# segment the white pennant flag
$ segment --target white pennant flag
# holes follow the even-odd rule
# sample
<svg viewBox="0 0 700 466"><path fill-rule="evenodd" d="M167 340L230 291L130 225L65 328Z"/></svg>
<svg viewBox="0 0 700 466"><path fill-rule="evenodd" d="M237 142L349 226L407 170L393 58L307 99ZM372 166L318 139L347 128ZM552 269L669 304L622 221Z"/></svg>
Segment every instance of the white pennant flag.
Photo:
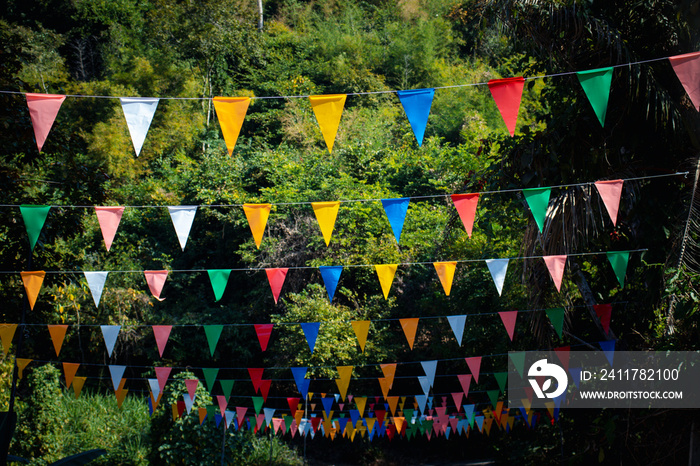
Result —
<svg viewBox="0 0 700 466"><path fill-rule="evenodd" d="M494 281L496 287L500 296L501 295L504 282L509 261L509 259L489 259L485 260Z"/></svg>
<svg viewBox="0 0 700 466"><path fill-rule="evenodd" d="M160 393L160 387L159 383L157 379L148 379L149 384L153 395L154 400L158 400L158 397Z"/></svg>
<svg viewBox="0 0 700 466"><path fill-rule="evenodd" d="M184 393L183 396L186 408L188 415L191 411L193 406L194 400L194 399L190 397L188 393Z"/></svg>
<svg viewBox="0 0 700 466"><path fill-rule="evenodd" d="M433 387L436 371L437 363L437 359L432 361L421 361L421 365L429 381L431 387Z"/></svg>
<svg viewBox="0 0 700 466"><path fill-rule="evenodd" d="M158 98L120 98L121 104L132 140L137 158L139 155L157 107L159 100Z"/></svg>
<svg viewBox="0 0 700 466"><path fill-rule="evenodd" d="M100 271L96 272L83 272L86 279L94 301L96 307L99 307L99 304L107 276L109 272L103 272Z"/></svg>
<svg viewBox="0 0 700 466"><path fill-rule="evenodd" d="M197 206L169 206L168 208L170 215L172 221L182 249L184 251L197 209Z"/></svg>
<svg viewBox="0 0 700 466"><path fill-rule="evenodd" d="M448 316L447 318L453 332L460 346L462 345L463 334L465 326L466 319L466 315L456 315L452 316Z"/></svg>
<svg viewBox="0 0 700 466"><path fill-rule="evenodd" d="M111 357L115 344L121 328L121 326L117 325L102 325L101 328L103 335L104 340L108 351L109 356Z"/></svg>
<svg viewBox="0 0 700 466"><path fill-rule="evenodd" d="M418 380L421 386L423 391L426 396L429 392L431 386L429 378L426 376L417 376Z"/></svg>

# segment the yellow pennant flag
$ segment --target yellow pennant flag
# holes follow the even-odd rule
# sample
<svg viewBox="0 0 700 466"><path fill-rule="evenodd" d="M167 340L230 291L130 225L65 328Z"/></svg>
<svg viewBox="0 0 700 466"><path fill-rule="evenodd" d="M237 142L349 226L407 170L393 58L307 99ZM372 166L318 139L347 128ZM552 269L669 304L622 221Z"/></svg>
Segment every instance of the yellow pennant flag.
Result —
<svg viewBox="0 0 700 466"><path fill-rule="evenodd" d="M229 155L231 155L234 149L245 117L251 100L249 97L214 97L213 101L215 109L226 144Z"/></svg>
<svg viewBox="0 0 700 466"><path fill-rule="evenodd" d="M87 377L74 377L72 383L75 396L76 399L78 399L85 383Z"/></svg>
<svg viewBox="0 0 700 466"><path fill-rule="evenodd" d="M333 148L334 142L344 107L347 95L343 94L333 94L329 95L323 95L309 96L310 102L320 128L330 154Z"/></svg>
<svg viewBox="0 0 700 466"><path fill-rule="evenodd" d="M413 346L417 329L419 318L405 318L400 320L401 325L407 339L410 348L413 349Z"/></svg>
<svg viewBox="0 0 700 466"><path fill-rule="evenodd" d="M363 417L363 415L365 408L367 400L367 397L354 397L354 400L356 404L356 407L360 414L360 417Z"/></svg>
<svg viewBox="0 0 700 466"><path fill-rule="evenodd" d="M354 366L336 366L339 374L339 379L335 379L338 386L342 400L345 401L346 395Z"/></svg>
<svg viewBox="0 0 700 466"><path fill-rule="evenodd" d="M397 269L397 264L384 264L380 265L374 265L385 299L388 299L388 295Z"/></svg>
<svg viewBox="0 0 700 466"><path fill-rule="evenodd" d="M17 328L17 324L0 324L0 338L2 342L3 348L3 356L7 356L15 333Z"/></svg>
<svg viewBox="0 0 700 466"><path fill-rule="evenodd" d="M336 201L332 202L313 202L311 203L322 233L324 239L327 246L328 246L330 241L339 208L340 202Z"/></svg>
<svg viewBox="0 0 700 466"><path fill-rule="evenodd" d="M80 365L79 363L73 363L63 362L62 365L63 365L64 373L65 378L67 387L70 387L74 379L76 373Z"/></svg>
<svg viewBox="0 0 700 466"><path fill-rule="evenodd" d="M23 375L23 371L32 360L33 359L30 359L16 358L16 362L18 369L18 379L22 379Z"/></svg>
<svg viewBox="0 0 700 466"><path fill-rule="evenodd" d="M449 296L451 289L456 266L456 262L435 262L433 263L446 295Z"/></svg>
<svg viewBox="0 0 700 466"><path fill-rule="evenodd" d="M271 204L244 204L243 208L257 247L259 249L271 208Z"/></svg>
<svg viewBox="0 0 700 466"><path fill-rule="evenodd" d="M30 305L32 311L34 306L43 282L45 275L45 271L31 271L27 272L20 272L20 273Z"/></svg>
<svg viewBox="0 0 700 466"><path fill-rule="evenodd" d="M60 351L64 340L68 325L48 325L48 327L55 350L57 356L59 356Z"/></svg>
<svg viewBox="0 0 700 466"><path fill-rule="evenodd" d="M370 321L352 321L351 324L358 340L362 352L364 352L365 345L367 340L368 332L370 324Z"/></svg>
<svg viewBox="0 0 700 466"><path fill-rule="evenodd" d="M398 405L399 397L400 396L389 396L391 397L387 397L387 402L389 405L392 415L393 416L397 415L396 414L396 409Z"/></svg>

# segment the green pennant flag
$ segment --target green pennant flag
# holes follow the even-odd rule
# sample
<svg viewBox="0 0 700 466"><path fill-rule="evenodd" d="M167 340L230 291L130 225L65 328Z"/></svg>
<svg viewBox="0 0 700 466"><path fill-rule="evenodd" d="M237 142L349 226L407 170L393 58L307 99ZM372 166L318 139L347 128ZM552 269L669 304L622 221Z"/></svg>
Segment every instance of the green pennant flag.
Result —
<svg viewBox="0 0 700 466"><path fill-rule="evenodd" d="M551 188L535 188L523 189L523 194L529 206L533 216L541 233L543 230L544 222L550 197Z"/></svg>
<svg viewBox="0 0 700 466"><path fill-rule="evenodd" d="M607 257L611 265L619 283L621 287L624 287L625 276L629 258L629 251L618 251L614 252L607 252Z"/></svg>
<svg viewBox="0 0 700 466"><path fill-rule="evenodd" d="M525 352L509 352L509 356L513 363L517 371L521 377L523 377L525 357Z"/></svg>
<svg viewBox="0 0 700 466"><path fill-rule="evenodd" d="M21 205L20 209L29 239L31 250L33 251L50 209L50 206L38 205Z"/></svg>
<svg viewBox="0 0 700 466"><path fill-rule="evenodd" d="M226 287L232 269L210 269L212 270L207 270L211 284L213 290L215 295L215 301L219 301L222 297Z"/></svg>
<svg viewBox="0 0 700 466"><path fill-rule="evenodd" d="M613 67L602 68L577 72L577 76L582 87L597 116L601 126L604 126L610 91Z"/></svg>
<svg viewBox="0 0 700 466"><path fill-rule="evenodd" d="M235 380L219 380L223 393L227 400L230 398L232 390Z"/></svg>
<svg viewBox="0 0 700 466"><path fill-rule="evenodd" d="M489 390L488 389L487 394L491 403L493 407L497 407L496 406L498 402L499 390Z"/></svg>
<svg viewBox="0 0 700 466"><path fill-rule="evenodd" d="M285 434L288 432L294 419L293 417L289 416L284 416L285 428Z"/></svg>
<svg viewBox="0 0 700 466"><path fill-rule="evenodd" d="M497 372L499 373L494 373L494 375L496 379L501 392L505 392L505 388L508 374L507 372Z"/></svg>
<svg viewBox="0 0 700 466"><path fill-rule="evenodd" d="M559 337L562 338L564 317L565 315L565 308L554 308L546 310L546 313Z"/></svg>
<svg viewBox="0 0 700 466"><path fill-rule="evenodd" d="M256 414L259 415L263 405L264 400L262 396L253 396L252 398Z"/></svg>
<svg viewBox="0 0 700 466"><path fill-rule="evenodd" d="M218 368L204 368L202 369L204 376L205 380L209 393L211 394L213 390L214 386L219 370Z"/></svg>
<svg viewBox="0 0 700 466"><path fill-rule="evenodd" d="M213 357L216 347L221 335L223 329L223 325L203 325L209 346L211 356Z"/></svg>

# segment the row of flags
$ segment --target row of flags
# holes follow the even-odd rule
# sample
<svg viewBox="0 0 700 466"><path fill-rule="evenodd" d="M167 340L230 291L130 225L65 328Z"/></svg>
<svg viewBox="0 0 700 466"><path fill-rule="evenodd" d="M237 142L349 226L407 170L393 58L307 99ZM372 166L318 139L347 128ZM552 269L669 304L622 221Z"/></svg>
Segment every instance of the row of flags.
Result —
<svg viewBox="0 0 700 466"><path fill-rule="evenodd" d="M300 326L311 353L313 354L322 322L309 322L307 323L290 323L280 324L286 326ZM166 325L153 325L145 327L151 327L159 354L162 358L173 328L180 326ZM395 318L401 328L410 348L412 350L421 318ZM100 328L106 349L111 359L122 325L101 325ZM355 320L350 323L361 351L364 353L372 320ZM57 356L59 356L69 325L65 324L48 324L47 327ZM213 357L225 325L218 324L214 325L202 325L206 338L210 354ZM443 316L448 322L457 343L461 346L468 315ZM252 324L262 352L266 352L275 324ZM2 343L4 357L8 352L19 325L12 323L1 323L0 328L0 339ZM551 308L544 311L557 335L562 339L565 308ZM492 314L498 314L511 341L513 340L517 318L520 311L501 311ZM609 333L612 310L612 304L601 304L593 306L594 310L605 333Z"/></svg>
<svg viewBox="0 0 700 466"><path fill-rule="evenodd" d="M111 248L124 212L125 206L95 206L94 208L107 252ZM24 222L31 249L35 247L51 208L47 205L19 205L20 213ZM185 249L197 211L200 206L166 206L181 248ZM260 248L272 206L269 202L259 204L243 204L242 208L249 225L256 247ZM543 231L551 194L552 187L522 189L522 193L528 205L539 230ZM616 225L624 179L599 181L593 183L596 188L613 224ZM399 243L410 201L409 197L381 199L381 203L397 243ZM310 202L327 247L330 243L339 210L340 201ZM471 238L479 199L479 193L452 194L450 197L469 237Z"/></svg>
<svg viewBox="0 0 700 466"><path fill-rule="evenodd" d="M131 97L119 98L136 155L140 153L158 105L160 98ZM499 110L510 135L514 136L525 81L525 77L511 77L502 79L491 79L487 84L495 103ZM233 152L251 101L251 97L214 97L213 102L229 155ZM332 151L347 96L346 93L308 96L309 101L329 152ZM26 98L38 148L40 152L61 106L65 99L66 95L27 93ZM576 72L579 81L601 125L604 126L614 66ZM396 91L419 146L422 144L434 95L435 88ZM700 52L668 57L672 67L696 108L700 111L700 89L697 84L700 74Z"/></svg>
<svg viewBox="0 0 700 466"><path fill-rule="evenodd" d="M33 310L47 272L43 271L23 271L19 272L31 309ZM223 298L232 271L247 271L260 269L207 269L200 272L206 272L209 278L216 302ZM522 258L531 260L541 258L550 274L555 288L560 291L568 255L551 255L546 256ZM471 260L467 262L483 262L487 266L499 295L502 294L509 262L515 259L499 259ZM83 271L84 276L96 307L98 308L110 271ZM292 267L288 268L268 268L264 269L275 303L277 304L289 270L306 269L310 267ZM167 278L172 271L166 270L145 270L143 273L149 289L154 298L162 302L165 298L161 297ZM621 287L624 286L630 251L609 251L605 254ZM362 265L374 268L384 297L388 298L399 264ZM327 292L329 302L333 300L344 266L318 266L319 271ZM464 261L432 262L446 296L450 295L457 264ZM602 253L586 253L587 256Z"/></svg>

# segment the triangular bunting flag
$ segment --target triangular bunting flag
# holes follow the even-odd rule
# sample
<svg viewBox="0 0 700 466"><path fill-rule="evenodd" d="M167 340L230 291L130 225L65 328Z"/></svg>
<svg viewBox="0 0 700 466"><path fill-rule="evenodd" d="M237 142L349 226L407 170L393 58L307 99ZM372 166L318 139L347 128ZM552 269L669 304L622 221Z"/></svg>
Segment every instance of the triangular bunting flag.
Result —
<svg viewBox="0 0 700 466"><path fill-rule="evenodd" d="M543 256L543 259L552 278L556 287L557 291L560 291L567 255L555 255L553 256Z"/></svg>
<svg viewBox="0 0 700 466"><path fill-rule="evenodd" d="M204 325L205 334L206 336L210 351L210 355L213 357L217 345L221 335L223 329L223 325Z"/></svg>
<svg viewBox="0 0 700 466"><path fill-rule="evenodd" d="M456 339L460 346L462 345L463 334L465 326L466 320L466 315L457 315L453 316L447 316L448 321Z"/></svg>
<svg viewBox="0 0 700 466"><path fill-rule="evenodd" d="M103 207L96 206L95 209L101 231L107 251L109 251L111 247L122 217L124 211L124 207L115 206Z"/></svg>
<svg viewBox="0 0 700 466"><path fill-rule="evenodd" d="M607 180L605 181L599 181L595 183L596 187L610 217L614 226L616 225L623 184L623 180Z"/></svg>
<svg viewBox="0 0 700 466"><path fill-rule="evenodd" d="M59 110L66 97L65 95L47 94L25 93L27 103L39 152L41 151Z"/></svg>
<svg viewBox="0 0 700 466"><path fill-rule="evenodd" d="M540 231L543 232L544 224L548 207L551 192L551 188L545 187L547 188L537 188L523 189L522 192L530 208L532 214Z"/></svg>
<svg viewBox="0 0 700 466"><path fill-rule="evenodd" d="M394 198L390 199L382 199L381 201L386 214L397 242L400 243L400 238L402 231L410 200L410 198Z"/></svg>
<svg viewBox="0 0 700 466"><path fill-rule="evenodd" d="M248 372L256 394L260 390L264 368L248 368Z"/></svg>
<svg viewBox="0 0 700 466"><path fill-rule="evenodd" d="M490 272L495 285L500 296L501 296L509 261L509 259L486 259L485 261L488 268Z"/></svg>
<svg viewBox="0 0 700 466"><path fill-rule="evenodd" d="M677 76L687 93L696 110L700 112L700 51L691 53L669 57L669 60Z"/></svg>
<svg viewBox="0 0 700 466"><path fill-rule="evenodd" d="M385 379L389 382L389 387L393 386L393 383L397 366L396 362L389 364L381 364L380 367Z"/></svg>
<svg viewBox="0 0 700 466"><path fill-rule="evenodd" d="M472 357L464 358L471 372L476 383L479 383L479 376L482 357L478 356L476 357Z"/></svg>
<svg viewBox="0 0 700 466"><path fill-rule="evenodd" d="M314 349L320 326L320 322L315 322L313 323L301 323L300 325L304 334L311 352L313 354Z"/></svg>
<svg viewBox="0 0 700 466"><path fill-rule="evenodd" d="M63 362L64 375L66 382L66 387L70 387L74 379L76 373L80 365L79 363L73 363Z"/></svg>
<svg viewBox="0 0 700 466"><path fill-rule="evenodd" d="M131 137L137 158L139 156L148 131L157 108L159 99L155 98L120 98L123 111Z"/></svg>
<svg viewBox="0 0 700 466"><path fill-rule="evenodd" d="M523 377L524 372L525 356L525 352L509 352L509 357L512 361L520 377Z"/></svg>
<svg viewBox="0 0 700 466"><path fill-rule="evenodd" d="M308 368L306 367L290 367L296 384L299 391L302 396L302 398L306 400L308 396L308 391L310 383L310 380L305 378Z"/></svg>
<svg viewBox="0 0 700 466"><path fill-rule="evenodd" d="M370 324L370 321L352 321L351 324L355 333L362 352L364 352L365 345L367 340L368 332Z"/></svg>
<svg viewBox="0 0 700 466"><path fill-rule="evenodd" d="M505 123L510 135L514 136L521 99L524 86L524 77L512 77L503 79L495 79L488 81L488 87Z"/></svg>
<svg viewBox="0 0 700 466"><path fill-rule="evenodd" d="M109 272L84 272L85 277L96 307L99 307L99 304L106 280Z"/></svg>
<svg viewBox="0 0 700 466"><path fill-rule="evenodd" d="M333 299L343 268L342 266L320 266L319 269L327 291L328 296L330 302Z"/></svg>
<svg viewBox="0 0 700 466"><path fill-rule="evenodd" d="M615 346L616 340L607 340L609 341L603 341L599 342L600 346L612 368L614 358Z"/></svg>
<svg viewBox="0 0 700 466"><path fill-rule="evenodd" d="M2 342L3 348L3 356L7 356L8 353L18 325L16 324L0 324L0 338Z"/></svg>
<svg viewBox="0 0 700 466"><path fill-rule="evenodd" d="M263 410L265 421L265 426L269 426L273 419L274 414L276 409L272 408L263 408Z"/></svg>
<svg viewBox="0 0 700 466"><path fill-rule="evenodd" d="M570 346L563 346L565 347L554 348L555 353L561 362L564 369L568 371L569 370L570 352Z"/></svg>
<svg viewBox="0 0 700 466"><path fill-rule="evenodd" d="M396 272L398 264L383 264L381 265L375 265L374 267L378 277L385 299L388 299L388 295Z"/></svg>
<svg viewBox="0 0 700 466"><path fill-rule="evenodd" d="M218 302L222 297L228 282L231 273L231 269L211 269L207 271L211 285L215 295L215 301Z"/></svg>
<svg viewBox="0 0 700 466"><path fill-rule="evenodd" d="M428 89L417 89L398 91L396 92L403 107L419 146L422 146L423 139L429 116L434 94L434 89L430 88Z"/></svg>
<svg viewBox="0 0 700 466"><path fill-rule="evenodd" d="M121 365L109 365L110 374L113 385L115 391L119 390L120 386L126 367L127 366Z"/></svg>
<svg viewBox="0 0 700 466"><path fill-rule="evenodd" d="M467 194L454 194L450 196L462 221L469 238L471 239L476 211L479 197L479 193L471 193Z"/></svg>
<svg viewBox="0 0 700 466"><path fill-rule="evenodd" d="M156 367L154 368L161 392L163 391L173 367Z"/></svg>
<svg viewBox="0 0 700 466"><path fill-rule="evenodd" d="M274 324L254 324L255 331L261 347L262 352L266 351Z"/></svg>
<svg viewBox="0 0 700 466"><path fill-rule="evenodd" d="M424 394L428 396L431 387L430 380L425 376L421 376L417 377L422 389Z"/></svg>
<svg viewBox="0 0 700 466"><path fill-rule="evenodd" d="M434 262L433 264L435 268L437 273L446 295L449 296L451 289L454 275L456 267L456 262Z"/></svg>
<svg viewBox="0 0 700 466"><path fill-rule="evenodd" d="M75 398L78 399L81 393L85 383L87 379L87 377L74 377L73 381L72 382Z"/></svg>
<svg viewBox="0 0 700 466"><path fill-rule="evenodd" d="M335 201L333 202L313 202L311 203L322 233L326 245L328 246L331 238L339 208L340 202Z"/></svg>
<svg viewBox="0 0 700 466"><path fill-rule="evenodd" d="M611 304L602 304L598 305L593 306L595 312L599 319L604 331L606 335L609 333L610 322L611 318L612 306Z"/></svg>
<svg viewBox="0 0 700 466"><path fill-rule="evenodd" d="M154 297L160 301L162 301L166 298L161 298L160 295L164 286L164 284L168 275L168 270L145 270L144 273L149 289Z"/></svg>
<svg viewBox="0 0 700 466"><path fill-rule="evenodd" d="M229 155L231 155L234 149L251 100L249 97L214 97L213 102Z"/></svg>
<svg viewBox="0 0 700 466"><path fill-rule="evenodd" d="M436 371L437 363L437 359L432 361L421 361L421 365L430 383L430 387L433 387Z"/></svg>
<svg viewBox="0 0 700 466"><path fill-rule="evenodd" d="M187 393L192 402L194 402L199 381L198 379L186 379L185 382L186 388L188 393Z"/></svg>
<svg viewBox="0 0 700 466"><path fill-rule="evenodd" d="M329 152L331 154L347 96L344 94L331 94L329 95L321 95L309 96L310 102Z"/></svg>
<svg viewBox="0 0 700 466"><path fill-rule="evenodd" d="M226 379L222 380L220 378L219 383L220 385L224 396L227 401L230 398L235 380Z"/></svg>
<svg viewBox="0 0 700 466"><path fill-rule="evenodd" d="M153 325L152 328L156 341L160 357L162 358L165 347L167 344L172 328L172 326L168 325Z"/></svg>
<svg viewBox="0 0 700 466"><path fill-rule="evenodd" d="M20 211L24 221L30 245L30 249L33 251L50 210L50 206L36 205L20 205Z"/></svg>
<svg viewBox="0 0 700 466"><path fill-rule="evenodd" d="M277 304L281 291L283 285L289 268L270 268L265 270L273 296L275 303Z"/></svg>
<svg viewBox="0 0 700 466"><path fill-rule="evenodd" d="M337 370L339 374L339 378L336 381L342 400L345 401L348 388L354 366L337 366Z"/></svg>
<svg viewBox="0 0 700 466"><path fill-rule="evenodd" d="M49 330L54 347L57 356L59 356L60 351L67 331L68 325L48 325L48 330Z"/></svg>
<svg viewBox="0 0 700 466"><path fill-rule="evenodd" d="M102 325L101 329L103 336L104 341L108 352L109 357L111 357L113 352L114 347L117 339L120 332L121 326L117 325Z"/></svg>
<svg viewBox="0 0 700 466"><path fill-rule="evenodd" d="M203 368L202 370L209 393L211 394L213 390L219 370L218 368Z"/></svg>
<svg viewBox="0 0 700 466"><path fill-rule="evenodd" d="M18 368L18 378L21 380L23 377L23 370L26 368L29 363L33 361L32 359L18 358L16 358L15 361Z"/></svg>
<svg viewBox="0 0 700 466"><path fill-rule="evenodd" d="M545 311L557 334L562 339L564 317L565 317L565 308L553 308Z"/></svg>
<svg viewBox="0 0 700 466"><path fill-rule="evenodd" d="M271 208L271 204L244 204L243 208L257 248L259 249L261 244L262 239Z"/></svg>
<svg viewBox="0 0 700 466"><path fill-rule="evenodd" d="M610 91L612 77L613 67L581 71L576 73L580 83L601 125L604 126Z"/></svg>
<svg viewBox="0 0 700 466"><path fill-rule="evenodd" d="M419 321L419 318L403 318L405 319L400 319L400 323L408 342L410 348L413 349L414 342Z"/></svg>
<svg viewBox="0 0 700 466"><path fill-rule="evenodd" d="M621 287L624 287L625 278L629 257L629 251L617 251L613 252L607 252L607 257L612 267L616 277Z"/></svg>
<svg viewBox="0 0 700 466"><path fill-rule="evenodd" d="M31 309L33 310L45 276L45 271L32 271L30 272L20 272L23 283Z"/></svg>
<svg viewBox="0 0 700 466"><path fill-rule="evenodd" d="M496 379L498 385L501 392L505 392L505 388L508 375L508 373L506 372L498 372L493 374Z"/></svg>
<svg viewBox="0 0 700 466"><path fill-rule="evenodd" d="M198 206L169 206L168 209L175 231L182 249L184 251Z"/></svg>
<svg viewBox="0 0 700 466"><path fill-rule="evenodd" d="M463 391L465 399L469 396L469 391L472 378L472 374L460 374L457 376Z"/></svg>
<svg viewBox="0 0 700 466"><path fill-rule="evenodd" d="M513 340L515 324L516 322L518 311L502 311L498 313L507 331L509 337L511 341Z"/></svg>

